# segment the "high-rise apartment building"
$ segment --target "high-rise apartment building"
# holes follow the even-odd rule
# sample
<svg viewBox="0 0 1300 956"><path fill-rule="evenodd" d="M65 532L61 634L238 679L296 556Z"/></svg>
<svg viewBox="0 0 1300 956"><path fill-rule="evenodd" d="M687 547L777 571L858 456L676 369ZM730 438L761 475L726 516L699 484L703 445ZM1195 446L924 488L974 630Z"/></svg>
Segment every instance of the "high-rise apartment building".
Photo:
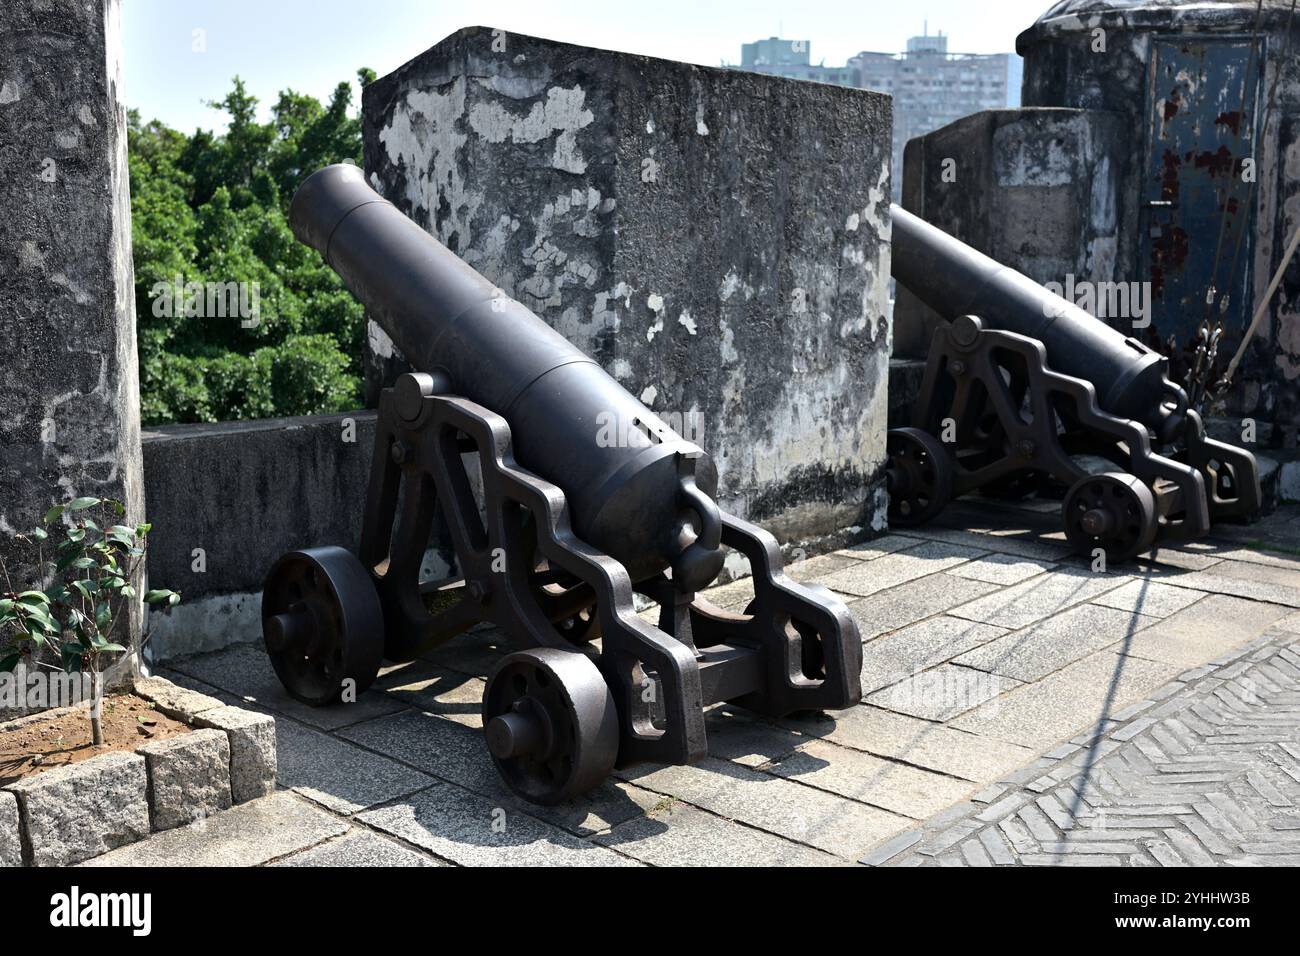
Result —
<svg viewBox="0 0 1300 956"><path fill-rule="evenodd" d="M743 44L740 68L798 79L864 88L889 93L894 100L893 183L895 199L901 194L902 151L907 141L978 111L1019 106L1023 61L1017 54L965 54L948 52L948 37L942 33L931 35L926 34L908 39L905 53L863 51L850 59L843 68L811 64L809 41L774 38Z"/></svg>

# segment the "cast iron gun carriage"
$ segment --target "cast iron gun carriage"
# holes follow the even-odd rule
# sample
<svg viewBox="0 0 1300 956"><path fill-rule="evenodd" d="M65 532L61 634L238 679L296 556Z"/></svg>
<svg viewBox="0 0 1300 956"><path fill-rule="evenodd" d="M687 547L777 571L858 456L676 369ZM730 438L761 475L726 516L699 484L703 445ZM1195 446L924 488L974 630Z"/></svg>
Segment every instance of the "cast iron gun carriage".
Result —
<svg viewBox="0 0 1300 956"><path fill-rule="evenodd" d="M915 526L932 519L954 497L976 490L1013 498L1029 494L1044 477L1065 486L1062 514L1067 539L1080 554L1102 549L1110 561L1124 561L1149 550L1159 540L1187 540L1205 535L1214 519L1252 517L1261 505L1257 464L1251 452L1210 438L1184 390L1167 377L1168 360L1021 274L1002 265L894 205L892 275L947 322L935 330L911 426L889 431L887 475L892 526ZM1110 463L1101 470L1084 464L1098 459Z"/></svg>
<svg viewBox="0 0 1300 956"><path fill-rule="evenodd" d="M289 220L296 237L319 250L416 369L382 394L359 556L336 546L287 553L268 573L263 599L264 636L274 667L291 695L312 705L328 705L371 685L383 660L407 662L482 622L496 624L516 649L491 673L483 697L483 719L489 751L507 785L530 802L557 803L598 786L613 768L641 762L688 763L706 754L704 707L724 700L767 715L850 706L860 698L861 645L853 619L834 595L786 579L777 542L764 530L718 510L716 467L702 448L682 438L585 355L519 303L508 297L368 187L357 167L336 164L311 175L295 194ZM744 554L752 568L756 597L743 615L723 612L696 594L719 575L726 547ZM421 582L420 570L435 520L445 521L460 571L454 579ZM634 592L659 605L658 627L637 614ZM612 430L636 441L601 440L610 420L629 426Z"/></svg>

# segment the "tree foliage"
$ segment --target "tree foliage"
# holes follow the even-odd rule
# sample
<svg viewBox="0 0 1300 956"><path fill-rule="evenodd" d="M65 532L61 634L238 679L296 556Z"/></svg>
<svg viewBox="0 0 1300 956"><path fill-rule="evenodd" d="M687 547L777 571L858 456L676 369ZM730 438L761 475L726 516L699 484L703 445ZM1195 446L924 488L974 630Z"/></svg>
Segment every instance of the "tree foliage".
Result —
<svg viewBox="0 0 1300 956"><path fill-rule="evenodd" d="M340 82L327 104L292 90L281 91L268 123L257 122L257 100L237 76L225 97L210 104L229 116L224 135L198 129L188 136L157 121L143 122L137 111L129 113L128 148L132 201L137 337L140 362L142 418L146 424L220 421L347 410L360 404L364 312L317 253L293 239L285 217L294 191L305 176L330 162L361 162L360 123L352 108L351 85ZM363 86L375 77L365 68L357 73Z"/></svg>

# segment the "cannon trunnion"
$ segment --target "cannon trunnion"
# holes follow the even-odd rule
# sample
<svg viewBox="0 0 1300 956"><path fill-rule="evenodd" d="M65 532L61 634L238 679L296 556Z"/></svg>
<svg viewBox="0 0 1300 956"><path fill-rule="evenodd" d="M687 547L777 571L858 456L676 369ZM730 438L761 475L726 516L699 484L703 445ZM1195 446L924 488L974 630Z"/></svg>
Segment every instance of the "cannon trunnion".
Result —
<svg viewBox="0 0 1300 956"><path fill-rule="evenodd" d="M860 698L861 643L850 612L833 594L786 579L776 540L763 530L717 509L715 468L704 450L680 437L591 360L374 193L354 166L330 166L310 176L295 196L289 219L296 236L320 251L417 369L382 394L359 556L332 546L284 555L268 573L262 610L267 647L278 675L292 696L316 706L351 700L373 682L382 660L407 662L481 623L498 625L515 649L491 674L482 700L487 746L505 782L525 800L553 804L591 790L617 765L695 762L707 753L703 708L725 700L768 715L848 707ZM755 599L742 615L722 611L696 593L717 577L725 547L744 554L753 571ZM449 580L421 581L421 567L435 522L443 523L454 547L459 573ZM659 609L655 624L635 609L636 595Z"/></svg>
<svg viewBox="0 0 1300 956"><path fill-rule="evenodd" d="M1166 359L1017 272L1003 266L897 206L893 207L893 276L950 323L936 328L911 427L891 429L886 440L891 526L917 526L937 516L952 498L977 490L995 497L1020 498L1039 490L1064 490L1062 513L1067 539L1080 554L1093 555L1100 549L1110 561L1125 561L1149 550L1157 541L1194 539L1207 533L1214 519L1254 517L1262 498L1255 456L1241 448L1210 439L1183 389L1168 379Z"/></svg>

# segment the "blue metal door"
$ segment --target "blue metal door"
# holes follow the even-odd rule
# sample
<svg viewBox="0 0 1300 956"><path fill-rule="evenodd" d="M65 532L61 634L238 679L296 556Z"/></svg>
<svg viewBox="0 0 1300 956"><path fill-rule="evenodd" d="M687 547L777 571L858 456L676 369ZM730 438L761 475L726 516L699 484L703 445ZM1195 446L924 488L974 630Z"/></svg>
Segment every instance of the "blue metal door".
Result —
<svg viewBox="0 0 1300 956"><path fill-rule="evenodd" d="M1249 314L1253 203L1247 201L1252 189L1244 179L1254 146L1263 46L1252 57L1250 38L1153 40L1147 125L1146 173L1141 196L1143 206L1140 266L1150 284L1151 324L1143 337L1150 340L1155 332L1163 344L1172 336L1179 348L1186 344L1206 317L1222 321L1227 341L1239 338Z"/></svg>

